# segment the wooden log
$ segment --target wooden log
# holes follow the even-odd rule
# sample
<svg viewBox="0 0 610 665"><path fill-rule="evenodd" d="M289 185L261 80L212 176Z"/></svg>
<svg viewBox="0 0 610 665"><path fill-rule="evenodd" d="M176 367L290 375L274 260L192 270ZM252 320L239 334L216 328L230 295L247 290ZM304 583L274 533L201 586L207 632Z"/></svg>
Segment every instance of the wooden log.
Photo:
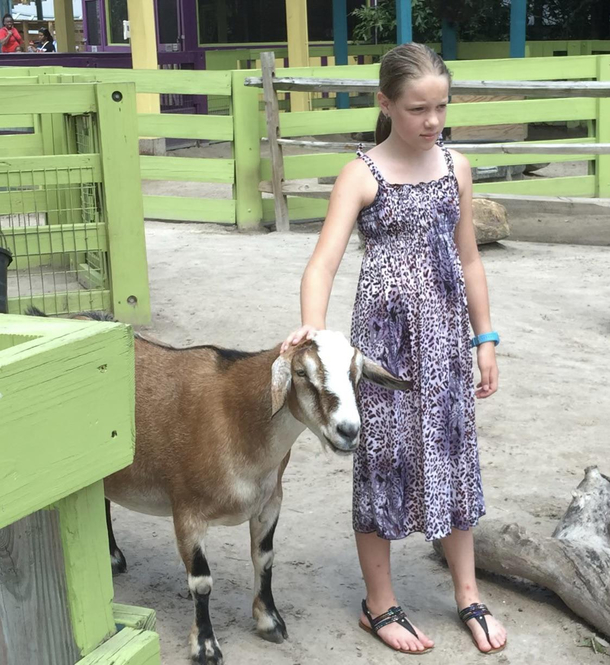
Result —
<svg viewBox="0 0 610 665"><path fill-rule="evenodd" d="M480 569L499 574L521 577L546 587L556 593L569 608L605 635L610 635L610 479L593 466L586 469L584 479L573 493L573 500L557 526L551 537L531 533L517 524L498 525L491 522L484 522L474 530L476 566ZM441 544L437 540L434 545L436 551L442 553Z"/></svg>
<svg viewBox="0 0 610 665"><path fill-rule="evenodd" d="M263 77L263 93L265 108L268 139L270 150L272 177L271 181L274 198L274 203L276 222L276 231L281 232L286 232L290 230L287 198L283 192L284 176L284 168L282 148L278 141L280 137L279 110L277 95L273 83L275 72L275 55L271 52L265 52L260 55Z"/></svg>
<svg viewBox="0 0 610 665"><path fill-rule="evenodd" d="M610 83L603 81L576 81L572 82L538 81L457 81L452 82L452 92L463 94L488 95L508 95L553 98L554 97L606 97L610 95ZM377 92L379 85L378 79L343 79L276 77L273 83L274 90L286 91L345 92ZM245 86L263 87L262 77L247 77L244 82Z"/></svg>

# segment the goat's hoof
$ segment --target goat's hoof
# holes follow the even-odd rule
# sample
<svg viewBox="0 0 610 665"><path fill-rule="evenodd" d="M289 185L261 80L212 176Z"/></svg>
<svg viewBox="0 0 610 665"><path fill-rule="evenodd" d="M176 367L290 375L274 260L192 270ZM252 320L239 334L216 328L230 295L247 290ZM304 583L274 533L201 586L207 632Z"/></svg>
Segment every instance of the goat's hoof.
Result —
<svg viewBox="0 0 610 665"><path fill-rule="evenodd" d="M267 615L264 622L259 623L257 630L260 637L267 641L280 644L286 639L288 639L288 634L285 623L281 616L278 613L273 615Z"/></svg>
<svg viewBox="0 0 610 665"><path fill-rule="evenodd" d="M117 549L110 553L111 562L112 570L113 575L124 573L127 571L127 565L126 560L121 550L117 548Z"/></svg>
<svg viewBox="0 0 610 665"><path fill-rule="evenodd" d="M192 638L191 639L191 660L199 665L223 665L224 662L222 653L219 648L217 641L214 639L205 639L202 644Z"/></svg>

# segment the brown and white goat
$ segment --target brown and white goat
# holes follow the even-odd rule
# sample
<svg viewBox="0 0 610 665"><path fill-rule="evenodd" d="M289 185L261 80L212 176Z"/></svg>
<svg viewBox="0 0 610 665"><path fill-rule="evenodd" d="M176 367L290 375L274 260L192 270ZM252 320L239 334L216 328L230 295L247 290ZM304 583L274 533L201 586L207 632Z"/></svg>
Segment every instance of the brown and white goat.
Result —
<svg viewBox="0 0 610 665"><path fill-rule="evenodd" d="M307 341L281 355L278 348L257 353L245 353L208 346L180 350L136 337L136 445L134 464L104 480L107 498L128 508L151 515L173 515L178 548L187 571L188 583L195 605L195 622L191 635L191 656L196 663L220 665L223 659L210 621L209 608L212 578L205 550L206 531L212 525L234 525L250 521L251 553L255 574L253 613L260 636L276 643L287 637L286 626L275 605L271 589L274 535L282 500L281 481L293 443L306 427L335 452L350 453L358 446L360 419L356 404L356 390L361 377L391 389L409 390L410 384L396 378L355 350L341 334L323 330ZM125 569L125 560L113 537L109 506L107 502L108 530L115 567Z"/></svg>

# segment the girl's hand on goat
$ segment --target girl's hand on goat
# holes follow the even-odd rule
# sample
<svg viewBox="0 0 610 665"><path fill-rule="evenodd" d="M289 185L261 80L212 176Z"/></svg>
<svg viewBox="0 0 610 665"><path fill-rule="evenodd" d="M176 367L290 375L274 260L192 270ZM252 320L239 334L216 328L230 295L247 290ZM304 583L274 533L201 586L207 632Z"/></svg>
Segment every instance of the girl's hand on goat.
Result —
<svg viewBox="0 0 610 665"><path fill-rule="evenodd" d="M291 345L298 345L303 339L311 340L318 329L310 325L303 325L303 326L289 335L283 343L281 349L280 353L284 353Z"/></svg>

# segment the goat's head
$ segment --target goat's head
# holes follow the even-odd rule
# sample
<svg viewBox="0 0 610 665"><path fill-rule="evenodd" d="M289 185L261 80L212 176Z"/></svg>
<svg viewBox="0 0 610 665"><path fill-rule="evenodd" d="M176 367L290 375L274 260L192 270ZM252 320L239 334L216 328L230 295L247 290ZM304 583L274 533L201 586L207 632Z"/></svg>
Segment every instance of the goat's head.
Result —
<svg viewBox="0 0 610 665"><path fill-rule="evenodd" d="M305 425L336 452L353 452L359 444L360 420L356 402L357 387L362 378L393 390L409 390L412 386L411 382L399 379L366 357L357 349L351 346L343 334L324 330L316 333L312 340L301 343L278 357L272 366L272 416L286 404L294 417Z"/></svg>

